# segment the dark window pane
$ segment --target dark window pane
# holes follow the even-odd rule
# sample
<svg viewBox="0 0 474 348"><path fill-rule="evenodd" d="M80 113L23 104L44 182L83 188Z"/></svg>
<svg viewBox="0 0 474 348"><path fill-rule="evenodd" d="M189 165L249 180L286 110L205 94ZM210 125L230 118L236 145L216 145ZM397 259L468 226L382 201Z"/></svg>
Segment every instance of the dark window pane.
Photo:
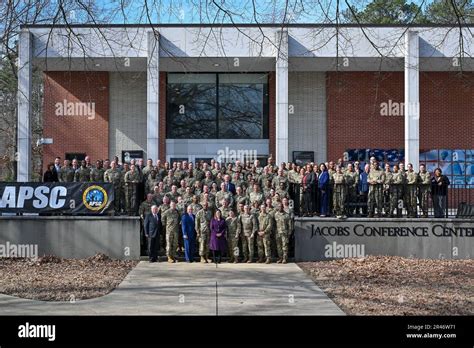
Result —
<svg viewBox="0 0 474 348"><path fill-rule="evenodd" d="M268 138L267 125L268 120L267 95L267 74L219 74L219 117L218 121L219 133L219 138L238 139L257 139Z"/></svg>
<svg viewBox="0 0 474 348"><path fill-rule="evenodd" d="M167 116L167 138L174 139L211 139L217 137L216 130L216 93L215 74L168 74L168 80L167 97L168 101Z"/></svg>

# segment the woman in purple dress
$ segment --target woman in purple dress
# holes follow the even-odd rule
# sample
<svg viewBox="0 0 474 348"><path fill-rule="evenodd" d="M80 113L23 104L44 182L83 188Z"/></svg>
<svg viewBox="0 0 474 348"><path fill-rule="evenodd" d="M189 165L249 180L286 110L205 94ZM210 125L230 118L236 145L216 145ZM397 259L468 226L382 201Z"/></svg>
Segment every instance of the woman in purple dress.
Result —
<svg viewBox="0 0 474 348"><path fill-rule="evenodd" d="M216 210L216 211L212 220L211 219L210 228L211 231L209 248L212 252L213 258L213 262L220 263L222 255L227 249L226 234L227 229L227 225L225 221L222 217L222 214L220 210Z"/></svg>

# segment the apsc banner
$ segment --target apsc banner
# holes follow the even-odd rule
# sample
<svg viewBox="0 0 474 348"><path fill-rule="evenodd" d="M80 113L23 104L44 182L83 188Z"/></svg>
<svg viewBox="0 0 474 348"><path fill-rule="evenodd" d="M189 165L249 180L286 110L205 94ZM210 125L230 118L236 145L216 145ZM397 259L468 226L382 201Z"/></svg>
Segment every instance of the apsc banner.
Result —
<svg viewBox="0 0 474 348"><path fill-rule="evenodd" d="M103 214L113 205L114 197L113 185L110 183L14 183L0 182L0 213L53 213L80 214L88 214L92 215Z"/></svg>

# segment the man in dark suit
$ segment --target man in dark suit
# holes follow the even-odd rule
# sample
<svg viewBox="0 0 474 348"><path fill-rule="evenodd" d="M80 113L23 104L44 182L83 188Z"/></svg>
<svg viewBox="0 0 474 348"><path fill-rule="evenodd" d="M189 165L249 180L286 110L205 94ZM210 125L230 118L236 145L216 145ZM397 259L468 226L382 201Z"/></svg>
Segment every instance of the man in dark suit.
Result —
<svg viewBox="0 0 474 348"><path fill-rule="evenodd" d="M226 174L224 177L224 182L226 189L234 195L236 194L236 190L235 185L231 182L231 178L230 175Z"/></svg>
<svg viewBox="0 0 474 348"><path fill-rule="evenodd" d="M185 250L185 258L187 262L193 262L194 255L195 251L196 238L195 225L195 216L193 213L193 209L191 205L188 205L187 209L187 213L183 214L181 221L182 230Z"/></svg>
<svg viewBox="0 0 474 348"><path fill-rule="evenodd" d="M56 157L54 161L54 167L52 173L53 171L53 182L57 182L59 181L59 177L61 169L60 161L61 159L60 157Z"/></svg>
<svg viewBox="0 0 474 348"><path fill-rule="evenodd" d="M312 165L307 165L305 175L303 176L302 183L303 188L304 212L303 216L312 216L314 211L313 205L315 184L317 183L317 179L316 175L313 171Z"/></svg>
<svg viewBox="0 0 474 348"><path fill-rule="evenodd" d="M155 204L151 208L151 212L146 216L144 224L144 231L147 238L148 244L148 253L150 262L156 262L157 258L161 229L161 219L158 213L158 208Z"/></svg>

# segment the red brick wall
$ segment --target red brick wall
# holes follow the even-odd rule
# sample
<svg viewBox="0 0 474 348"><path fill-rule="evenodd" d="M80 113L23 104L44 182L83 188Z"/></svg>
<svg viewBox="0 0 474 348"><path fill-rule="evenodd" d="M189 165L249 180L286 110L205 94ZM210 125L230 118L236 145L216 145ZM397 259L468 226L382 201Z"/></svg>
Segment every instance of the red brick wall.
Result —
<svg viewBox="0 0 474 348"><path fill-rule="evenodd" d="M268 82L269 104L269 121L268 125L269 131L269 152L273 157L275 162L276 158L276 79L275 72L268 72Z"/></svg>
<svg viewBox="0 0 474 348"><path fill-rule="evenodd" d="M108 157L109 135L108 129L109 107L109 77L108 72L45 72L44 77L44 101L43 134L44 138L53 138L53 145L43 145L44 152L43 157L43 170L46 170L47 164L53 161L56 156L60 156L64 161L65 153L85 153L90 156L93 162L98 159L104 159ZM56 103L62 103L64 99L70 102L95 102L95 119L90 119L86 116L56 116Z"/></svg>
<svg viewBox="0 0 474 348"><path fill-rule="evenodd" d="M163 164L166 160L166 112L167 102L166 98L167 88L167 72L160 72L159 79L160 86L159 87L159 158ZM153 161L157 161L154 158Z"/></svg>
<svg viewBox="0 0 474 348"><path fill-rule="evenodd" d="M327 72L327 122L328 160L334 160L340 157L347 148L404 148L404 116L380 116L380 103L389 101L404 102L404 72ZM446 72L420 72L420 149L434 149L445 148L452 149L473 147L474 121L474 73L459 74Z"/></svg>

